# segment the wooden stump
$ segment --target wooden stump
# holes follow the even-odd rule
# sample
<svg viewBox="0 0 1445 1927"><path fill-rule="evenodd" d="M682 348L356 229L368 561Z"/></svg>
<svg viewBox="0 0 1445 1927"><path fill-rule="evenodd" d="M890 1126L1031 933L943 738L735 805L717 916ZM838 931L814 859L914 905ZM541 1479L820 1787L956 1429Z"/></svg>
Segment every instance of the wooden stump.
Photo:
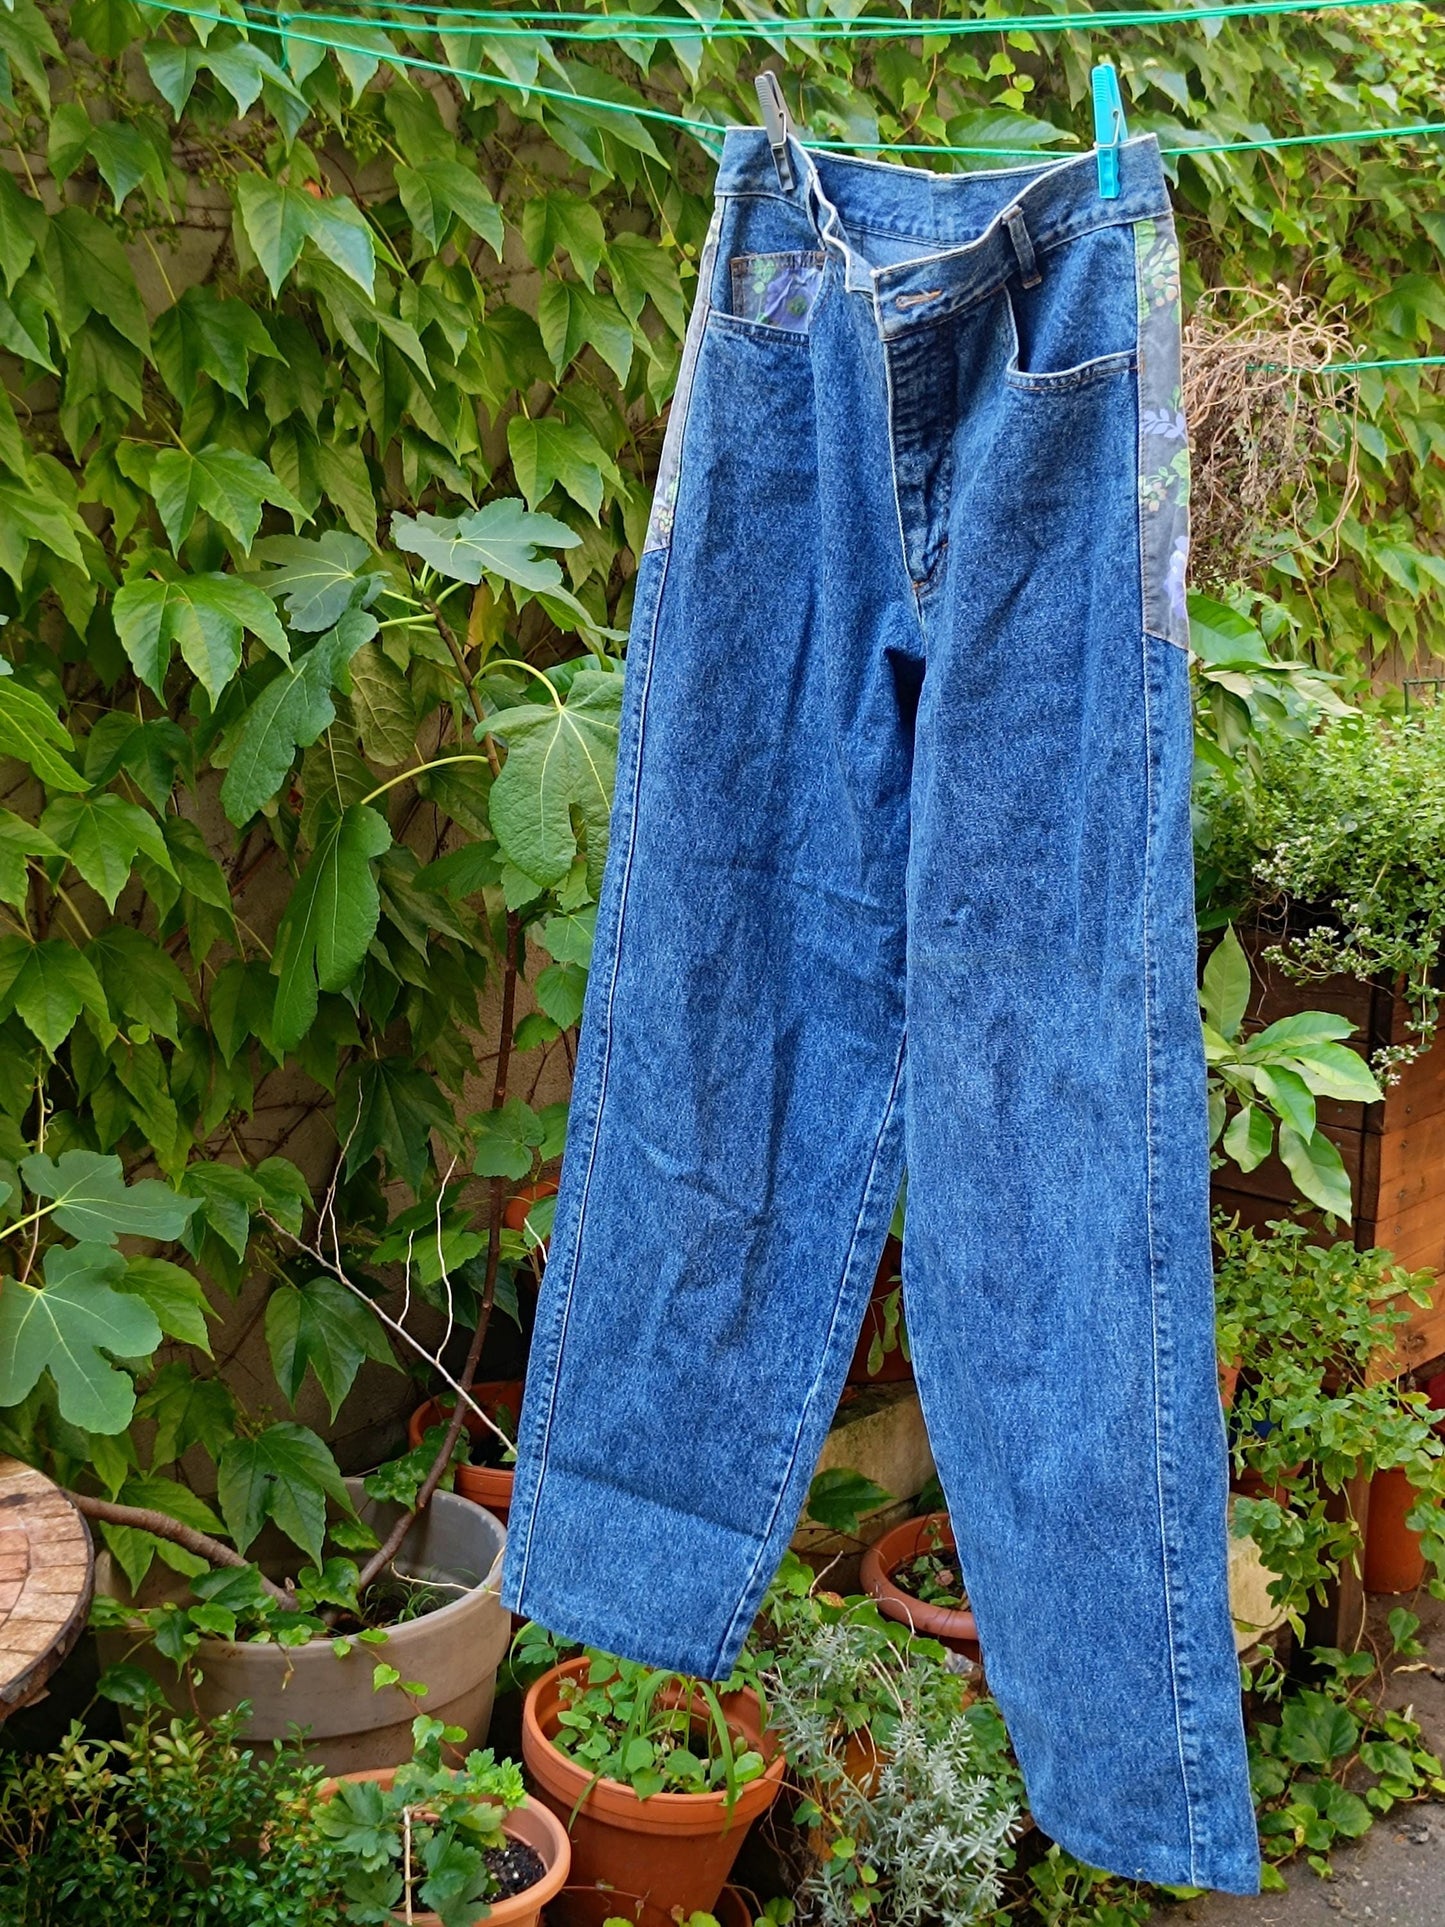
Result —
<svg viewBox="0 0 1445 1927"><path fill-rule="evenodd" d="M38 1470L0 1454L0 1721L39 1696L51 1675L73 1647L85 1623L93 1586L93 1552L87 1524L60 1490Z"/></svg>

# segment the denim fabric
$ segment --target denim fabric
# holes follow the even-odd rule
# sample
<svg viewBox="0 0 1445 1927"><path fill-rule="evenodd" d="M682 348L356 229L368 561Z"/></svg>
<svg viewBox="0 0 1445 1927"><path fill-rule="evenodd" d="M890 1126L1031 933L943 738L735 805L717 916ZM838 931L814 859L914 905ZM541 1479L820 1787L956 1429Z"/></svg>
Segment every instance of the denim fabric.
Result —
<svg viewBox="0 0 1445 1927"><path fill-rule="evenodd" d="M505 1579L506 1603L564 1634L653 1663L718 1677L733 1661L791 1533L839 1396L905 1163L909 1176L904 1292L917 1376L988 1669L1042 1827L1084 1860L1127 1876L1255 1892L1259 1873L1226 1581L1226 1458L1214 1357L1203 1064L1195 992L1188 794L1192 747L1182 583L1188 505L1173 229L1155 141L1122 148L1120 197L1102 200L1093 157L961 177L792 151L797 188L783 191L761 132L731 131L637 587L613 825L561 1193L528 1377Z"/></svg>

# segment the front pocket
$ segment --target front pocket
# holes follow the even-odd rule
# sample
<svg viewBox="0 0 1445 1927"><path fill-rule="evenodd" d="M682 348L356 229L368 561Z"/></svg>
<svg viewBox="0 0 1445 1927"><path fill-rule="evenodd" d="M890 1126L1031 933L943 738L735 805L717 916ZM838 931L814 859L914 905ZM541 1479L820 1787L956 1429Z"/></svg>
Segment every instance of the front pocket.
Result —
<svg viewBox="0 0 1445 1927"><path fill-rule="evenodd" d="M822 284L825 257L821 251L746 254L731 258L731 315L736 319L789 334L805 333Z"/></svg>
<svg viewBox="0 0 1445 1927"><path fill-rule="evenodd" d="M1046 394L1070 391L1133 370L1137 359L1131 350L1098 357L1071 368L1051 373L1035 373L1021 370L1014 359L1005 371L1006 385L1020 393Z"/></svg>

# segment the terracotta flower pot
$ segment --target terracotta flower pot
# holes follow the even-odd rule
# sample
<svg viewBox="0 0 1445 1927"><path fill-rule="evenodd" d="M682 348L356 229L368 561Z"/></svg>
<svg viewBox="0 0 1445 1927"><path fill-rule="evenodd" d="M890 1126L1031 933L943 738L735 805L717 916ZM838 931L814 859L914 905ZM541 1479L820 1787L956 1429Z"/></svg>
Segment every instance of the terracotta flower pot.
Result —
<svg viewBox="0 0 1445 1927"><path fill-rule="evenodd" d="M520 1233L525 1227L528 1214L534 1204L544 1198L556 1195L559 1188L557 1180L544 1179L520 1188L508 1201L503 1212L504 1227Z"/></svg>
<svg viewBox="0 0 1445 1927"><path fill-rule="evenodd" d="M882 1338L886 1328L886 1300L891 1292L898 1289L902 1263L902 1245L898 1239L889 1236L878 1268L857 1346L848 1372L847 1383L850 1387L895 1383L911 1382L914 1376L913 1365L898 1342L885 1351L878 1372L870 1372L868 1366L869 1352L875 1336Z"/></svg>
<svg viewBox="0 0 1445 1927"><path fill-rule="evenodd" d="M1403 1468L1377 1470L1371 1480L1363 1565L1363 1583L1366 1591L1390 1594L1413 1592L1424 1581L1426 1566L1420 1535L1404 1523L1418 1496Z"/></svg>
<svg viewBox="0 0 1445 1927"><path fill-rule="evenodd" d="M486 1919L495 1927L540 1927L542 1909L550 1905L567 1881L571 1862L571 1844L564 1826L546 1806L530 1799L507 1815L502 1827L509 1839L521 1842L537 1851L545 1866L544 1878L523 1892L491 1903ZM395 1767L369 1772L350 1773L322 1783L319 1792L326 1797L339 1783L374 1780L386 1791L395 1780ZM424 1910L410 1915L411 1927L441 1927L440 1915ZM399 1921L404 1917L399 1911L393 1917Z"/></svg>
<svg viewBox="0 0 1445 1927"><path fill-rule="evenodd" d="M482 1506L506 1523L513 1491L514 1468L465 1465L456 1468L455 1492ZM475 1381L470 1388L471 1394L494 1421L503 1408L510 1413L514 1428L521 1412L523 1380ZM439 1399L431 1399L412 1413L408 1425L408 1444L413 1448L420 1444L427 1429L447 1420L449 1414ZM469 1410L465 1415L465 1425L471 1440L492 1436L477 1415Z"/></svg>
<svg viewBox="0 0 1445 1927"><path fill-rule="evenodd" d="M595 1777L552 1744L558 1729L562 1682L585 1673L590 1663L582 1657L550 1670L529 1688L523 1707L523 1759L534 1791L570 1828L573 1858L573 1881L549 1908L553 1927L600 1927L600 1920L614 1914L641 1919L645 1908L684 1918L698 1911L712 1913L748 1828L777 1798L786 1762L763 1732L761 1707L749 1690L721 1698L729 1723L749 1746L769 1759L763 1775L743 1788L730 1812L721 1791L698 1794L658 1793L644 1801L622 1781ZM599 1889L604 1910L597 1914Z"/></svg>
<svg viewBox="0 0 1445 1927"><path fill-rule="evenodd" d="M973 1612L927 1603L904 1589L894 1577L898 1569L926 1551L956 1552L956 1540L946 1511L903 1522L882 1535L864 1554L860 1567L860 1582L886 1616L978 1663L981 1659L977 1625Z"/></svg>
<svg viewBox="0 0 1445 1927"><path fill-rule="evenodd" d="M1219 1386L1222 1406L1227 1411L1231 1408L1237 1387L1242 1365L1237 1361L1230 1363L1221 1360L1218 1365Z"/></svg>

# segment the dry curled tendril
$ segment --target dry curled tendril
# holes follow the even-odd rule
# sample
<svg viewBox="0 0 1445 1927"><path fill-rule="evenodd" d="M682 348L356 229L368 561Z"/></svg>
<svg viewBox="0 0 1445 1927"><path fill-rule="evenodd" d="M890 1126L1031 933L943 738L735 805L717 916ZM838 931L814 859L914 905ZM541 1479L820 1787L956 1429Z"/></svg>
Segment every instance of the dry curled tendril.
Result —
<svg viewBox="0 0 1445 1927"><path fill-rule="evenodd" d="M1358 393L1348 376L1323 372L1328 364L1353 359L1354 350L1341 309L1323 309L1310 297L1281 286L1269 294L1238 288L1210 289L1199 299L1184 329L1184 397L1191 439L1192 576L1198 586L1218 588L1252 578L1275 556L1307 547L1326 570L1338 560L1338 535L1359 487L1354 423ZM1322 524L1319 482L1323 473L1332 484L1329 517Z"/></svg>

